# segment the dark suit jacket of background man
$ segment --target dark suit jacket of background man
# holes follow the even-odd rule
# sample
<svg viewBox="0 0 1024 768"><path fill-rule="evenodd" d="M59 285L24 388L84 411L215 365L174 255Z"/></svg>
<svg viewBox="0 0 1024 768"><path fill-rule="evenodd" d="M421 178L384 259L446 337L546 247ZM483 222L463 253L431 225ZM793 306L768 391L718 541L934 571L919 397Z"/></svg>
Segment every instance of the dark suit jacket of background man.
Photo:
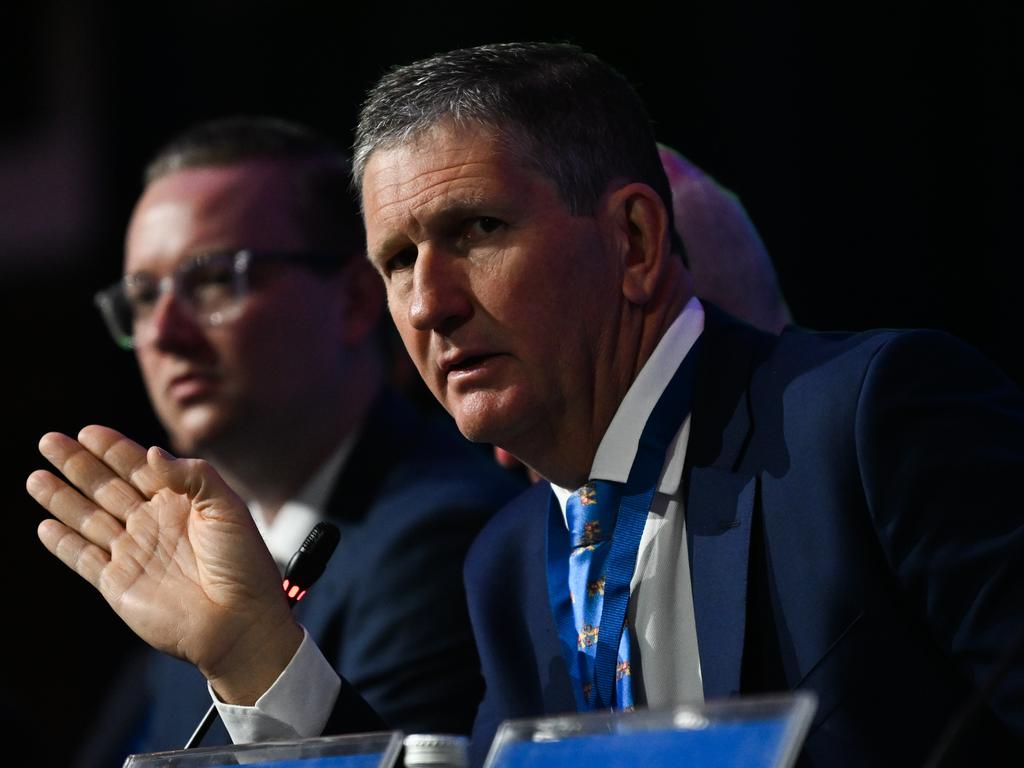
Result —
<svg viewBox="0 0 1024 768"><path fill-rule="evenodd" d="M932 332L877 332L858 335L812 334L790 329L779 338L762 334L709 307L700 358L683 488L697 631L705 698L796 688L815 690L819 705L802 761L809 766L920 765L951 713L1024 627L1024 518L1019 488L1024 472L1024 400L1016 388L977 353L945 335ZM474 758L479 764L500 720L574 710L574 699L548 605L545 545L550 489L545 483L527 491L491 521L467 559L467 592L487 689L474 729ZM1020 758L1024 731L1024 672L1019 660L994 697L1001 724L988 710L968 737L967 762L982 766L1011 750Z"/></svg>
<svg viewBox="0 0 1024 768"><path fill-rule="evenodd" d="M462 584L462 565L470 542L494 512L523 487L520 481L494 463L489 453L464 441L447 417L425 418L397 396L387 393L373 407L328 503L329 518L341 528L341 541L323 576L295 610L298 616L327 658L390 725L409 731L469 732L482 691L479 664L468 620ZM139 670L145 679L128 679L95 728L94 740L81 764L119 765L126 748L134 752L181 748L210 703L205 681L193 666L150 650ZM203 744L231 743L219 720ZM131 743L125 742L125 727L133 714Z"/></svg>

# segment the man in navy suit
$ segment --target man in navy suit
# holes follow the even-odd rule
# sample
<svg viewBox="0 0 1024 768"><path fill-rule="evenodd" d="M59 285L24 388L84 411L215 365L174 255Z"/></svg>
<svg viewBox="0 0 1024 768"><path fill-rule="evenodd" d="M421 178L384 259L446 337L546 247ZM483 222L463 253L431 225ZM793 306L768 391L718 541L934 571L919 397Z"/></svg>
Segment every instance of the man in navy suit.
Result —
<svg viewBox="0 0 1024 768"><path fill-rule="evenodd" d="M461 563L471 540L491 514L520 487L440 419L424 417L387 388L381 326L383 291L365 259L362 227L349 187L348 160L329 141L298 125L267 118L229 118L201 124L173 139L151 162L126 237L124 278L100 295L99 304L116 340L133 348L152 403L177 452L207 458L245 498L278 564L283 567L317 521L328 518L341 529L341 542L316 590L296 607L296 615L330 659L388 721L407 730L468 732L482 687L461 587ZM181 748L210 703L205 682L192 666L150 650L140 669L130 666L93 731L95 742L82 756L82 764L118 765L126 753ZM222 742L228 737L217 724L204 743Z"/></svg>
<svg viewBox="0 0 1024 768"><path fill-rule="evenodd" d="M819 709L805 755L820 765L921 762L968 691L980 687L1024 630L1024 521L1015 510L1013 484L1024 464L1024 403L1018 391L977 354L936 333L830 337L786 331L780 338L761 334L695 301L692 279L673 233L670 203L643 107L627 84L593 57L563 46L512 45L453 52L400 68L382 78L366 99L356 143L356 177L361 184L370 258L384 277L393 318L423 377L468 438L497 443L550 480L511 505L484 530L467 563L466 581L487 687L474 732L474 746L484 750L500 720L581 707L575 655L553 615L552 540L563 535L566 498L592 480L630 484L647 423L668 393L671 375L693 357L692 397L676 408L673 441L657 460L660 471L632 568L628 618L634 698L651 705L803 686L818 693ZM997 690L973 743L997 754L1024 731L1024 677L1019 660Z"/></svg>
<svg viewBox="0 0 1024 768"><path fill-rule="evenodd" d="M1021 747L1024 681L1019 658L993 676L1022 634L1022 522L1011 491L1024 463L1024 404L1020 393L978 355L939 333L881 333L863 335L761 334L697 300L671 215L671 200L644 109L628 84L605 64L571 46L497 45L445 54L388 73L369 95L360 123L354 169L362 190L369 258L385 281L391 314L421 375L467 437L503 446L551 483L537 485L493 519L471 550L465 578L487 689L473 729L478 759L502 718L623 705L618 683L627 678L635 704L661 705L696 698L804 687L818 693L819 710L803 757L812 765L911 764L922 761L959 705L991 678L994 686L965 741L979 763ZM234 496L207 467L142 448L98 427L83 432L80 443L53 434L43 439L44 454L86 494L80 497L47 472L30 476L30 492L58 517L39 527L43 544L95 585L143 637L197 664L222 700L245 705L307 673L310 646L282 605L251 586L269 583L258 545ZM173 502L179 512L206 511L187 537L165 525L157 533L189 564L244 555L248 568L230 577L181 580L202 620L195 632L179 630L169 639L153 629L179 616L169 601L139 608L124 597L156 589L168 568L126 572L121 550L135 551L145 543L124 533L136 514L149 521ZM608 562L625 552L627 565L592 582L611 615L626 583L622 619L574 627L563 620L569 600L557 550L568 548L565 515L603 489L619 487L620 504ZM373 722L344 682L329 727L357 729ZM97 488L122 487L127 499L100 499ZM580 656L597 639L593 673ZM239 585L248 585L245 599L228 599ZM258 647L246 630L260 627Z"/></svg>

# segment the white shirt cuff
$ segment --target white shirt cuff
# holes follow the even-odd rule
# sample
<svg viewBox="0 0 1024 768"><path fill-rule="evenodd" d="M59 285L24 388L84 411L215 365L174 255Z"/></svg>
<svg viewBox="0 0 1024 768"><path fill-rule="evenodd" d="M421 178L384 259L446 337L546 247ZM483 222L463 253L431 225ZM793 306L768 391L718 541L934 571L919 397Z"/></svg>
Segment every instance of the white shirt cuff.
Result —
<svg viewBox="0 0 1024 768"><path fill-rule="evenodd" d="M335 703L341 687L341 679L305 630L304 638L292 659L269 689L251 706L231 705L220 701L208 683L208 689L228 733L235 744L314 737L320 736Z"/></svg>

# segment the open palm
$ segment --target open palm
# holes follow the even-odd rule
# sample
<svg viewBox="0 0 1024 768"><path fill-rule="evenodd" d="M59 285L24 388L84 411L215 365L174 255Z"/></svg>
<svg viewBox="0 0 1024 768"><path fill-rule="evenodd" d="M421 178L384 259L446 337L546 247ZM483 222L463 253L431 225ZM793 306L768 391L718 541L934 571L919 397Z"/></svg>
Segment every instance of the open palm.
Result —
<svg viewBox="0 0 1024 768"><path fill-rule="evenodd" d="M97 588L114 610L140 637L154 647L195 664L226 700L250 704L273 680L301 641L302 630L294 623L281 590L277 570L244 504L205 461L175 458L158 448L147 450L111 429L94 426L83 429L76 440L58 433L47 433L40 442L40 451L64 475L68 483L44 469L33 473L26 484L31 495L56 517L40 523L39 536L48 550Z"/></svg>

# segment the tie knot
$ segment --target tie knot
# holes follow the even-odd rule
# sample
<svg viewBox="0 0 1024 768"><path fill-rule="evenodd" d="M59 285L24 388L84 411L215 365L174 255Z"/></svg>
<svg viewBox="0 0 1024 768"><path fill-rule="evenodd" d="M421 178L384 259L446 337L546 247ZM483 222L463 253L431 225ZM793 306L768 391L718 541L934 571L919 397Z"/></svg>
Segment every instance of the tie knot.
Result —
<svg viewBox="0 0 1024 768"><path fill-rule="evenodd" d="M615 521L617 496L613 484L596 481L587 484L576 490L569 498L566 505L566 516L572 548L594 545L611 537Z"/></svg>

